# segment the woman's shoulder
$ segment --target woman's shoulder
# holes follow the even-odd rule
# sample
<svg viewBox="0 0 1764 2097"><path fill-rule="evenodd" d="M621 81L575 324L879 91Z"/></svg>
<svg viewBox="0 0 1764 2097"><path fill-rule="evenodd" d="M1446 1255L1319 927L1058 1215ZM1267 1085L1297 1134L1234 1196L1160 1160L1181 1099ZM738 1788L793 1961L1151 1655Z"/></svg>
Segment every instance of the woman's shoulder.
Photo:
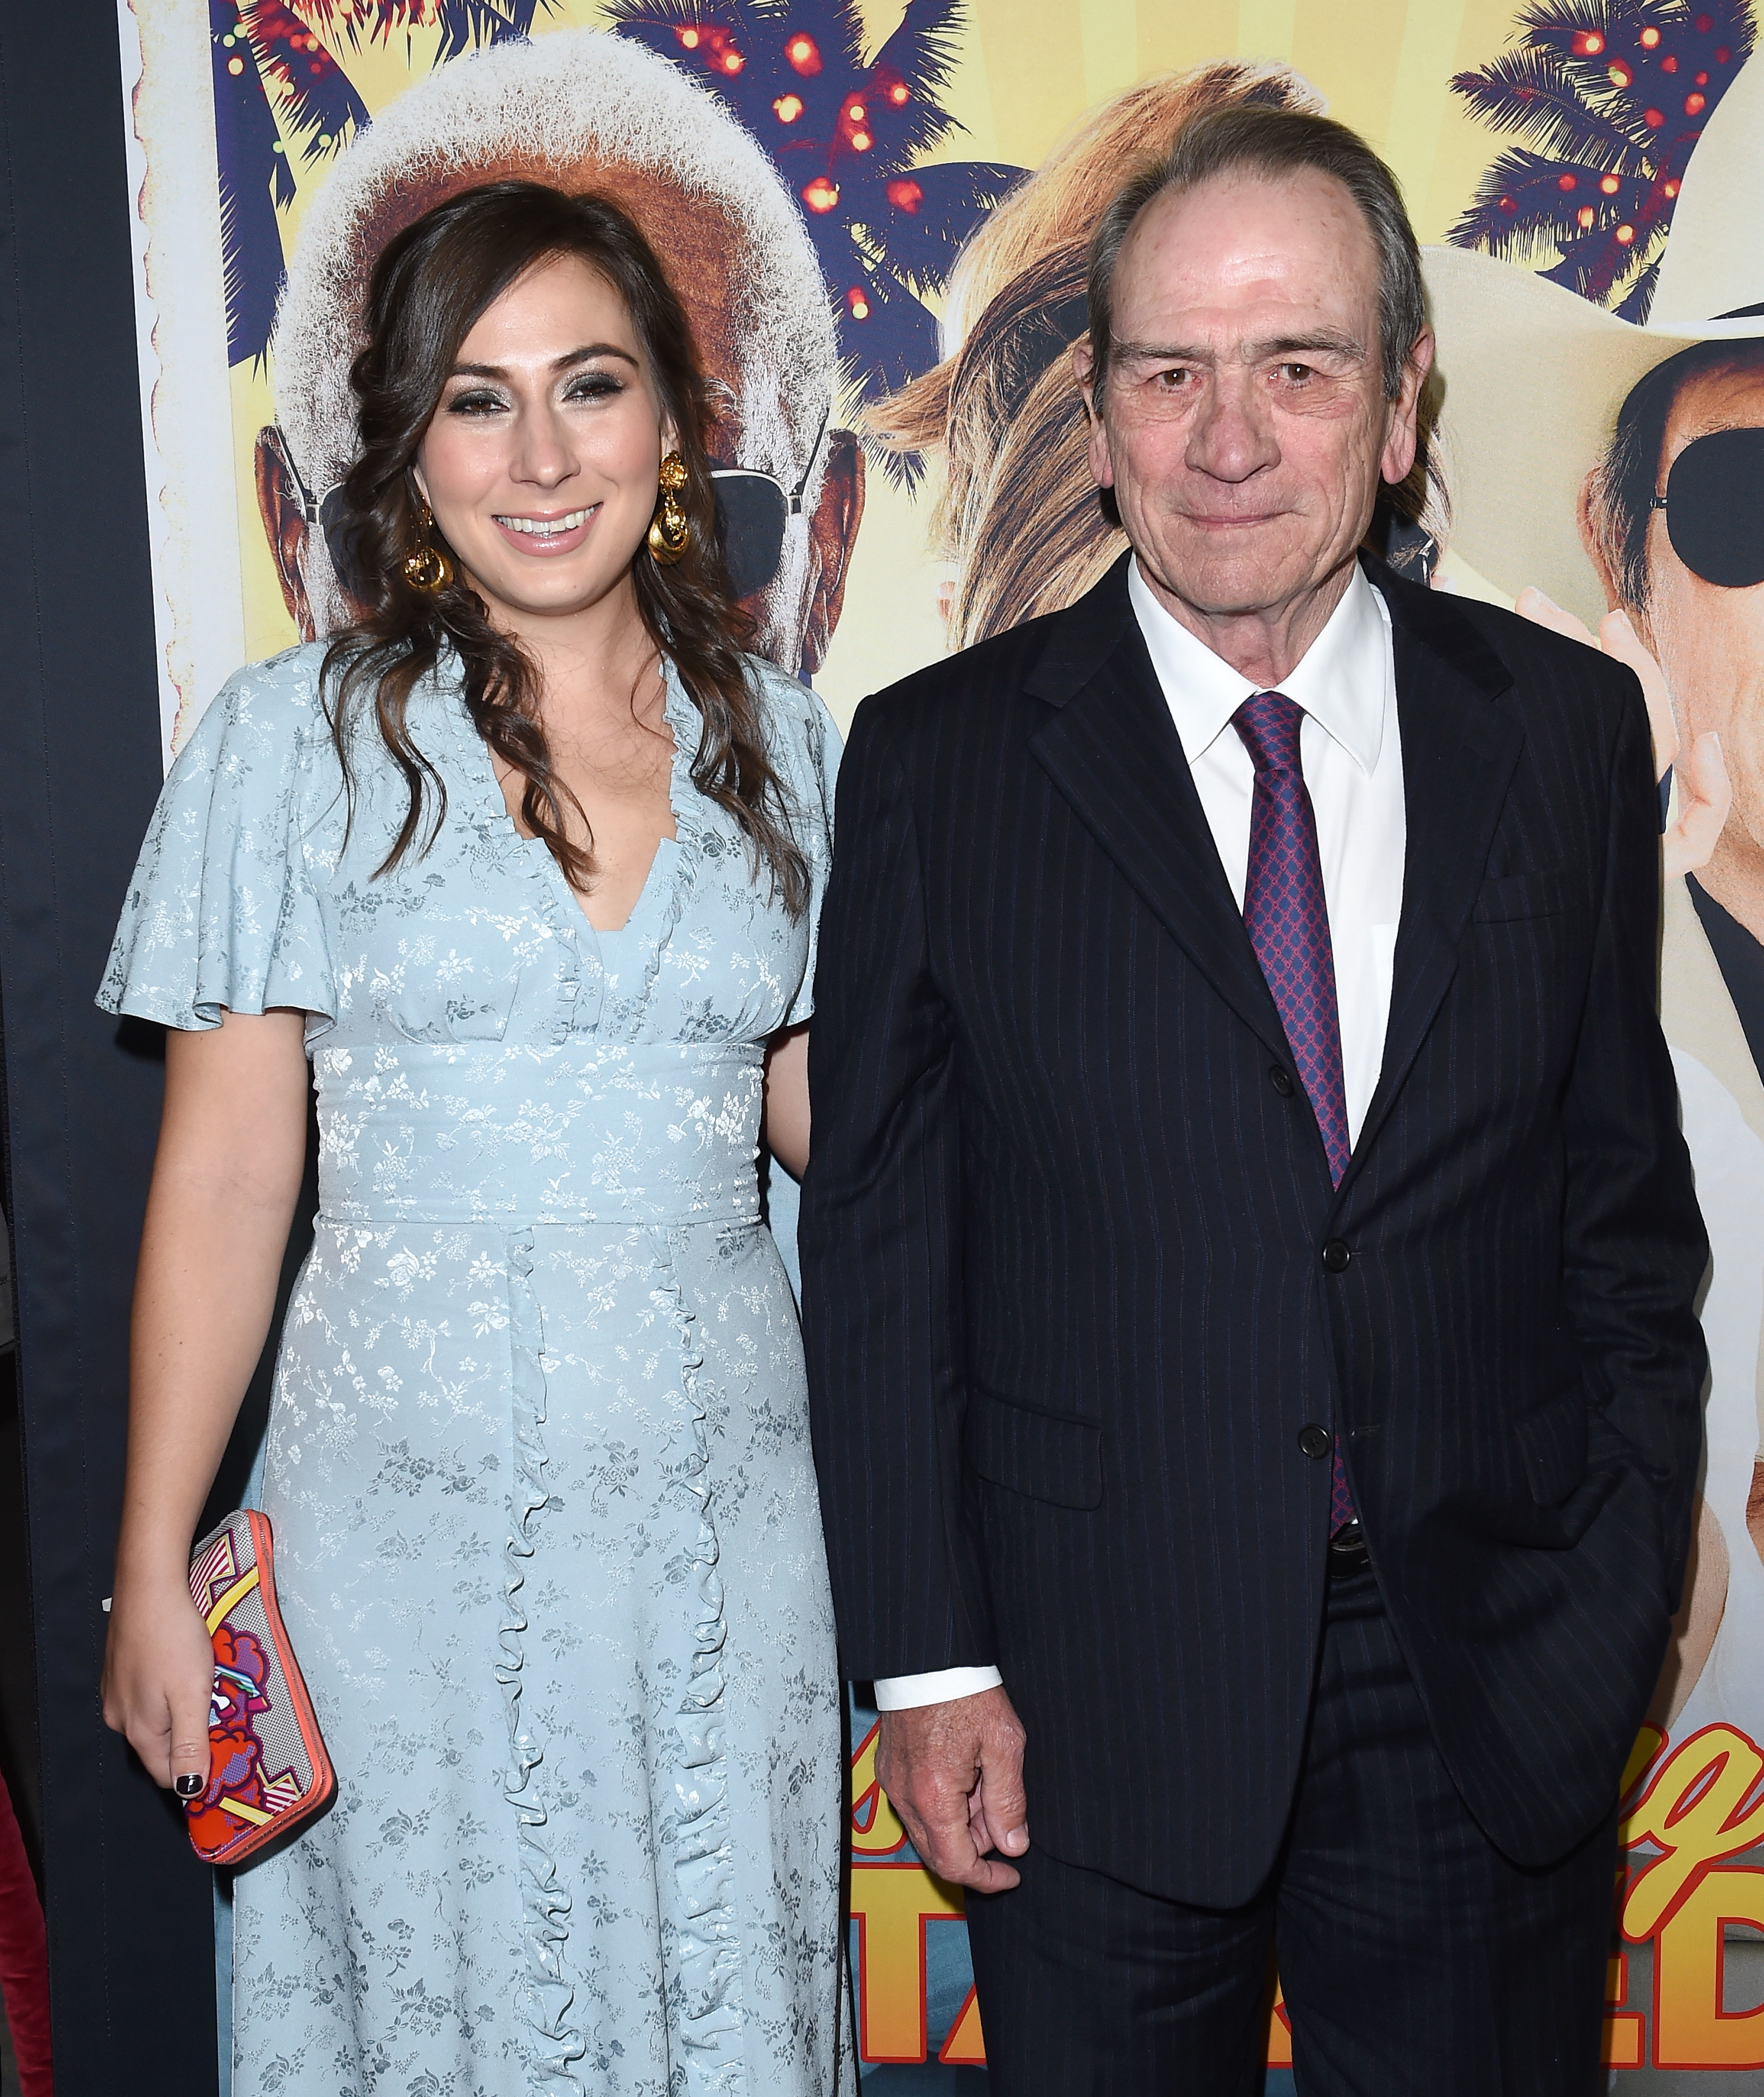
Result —
<svg viewBox="0 0 1764 2097"><path fill-rule="evenodd" d="M350 672L376 646L368 637L347 637L304 641L240 668L222 687L189 737L186 755L195 768L232 767L248 759L329 768L340 739L350 750L351 764L373 772L384 750L366 688L351 689ZM426 721L435 710L448 719L457 708L457 664L447 655L423 676L408 698L412 720ZM367 688L372 688L376 665L367 665Z"/></svg>
<svg viewBox="0 0 1764 2097"><path fill-rule="evenodd" d="M824 700L810 687L764 657L750 654L744 659L750 680L759 697L763 728L775 761L786 764L806 764L817 775L825 775L836 762L841 744L839 732Z"/></svg>
<svg viewBox="0 0 1764 2097"><path fill-rule="evenodd" d="M238 751L245 747L291 751L317 732L330 732L324 692L324 670L331 649L326 641L315 641L301 643L236 670L216 694L190 735L186 749L195 756Z"/></svg>

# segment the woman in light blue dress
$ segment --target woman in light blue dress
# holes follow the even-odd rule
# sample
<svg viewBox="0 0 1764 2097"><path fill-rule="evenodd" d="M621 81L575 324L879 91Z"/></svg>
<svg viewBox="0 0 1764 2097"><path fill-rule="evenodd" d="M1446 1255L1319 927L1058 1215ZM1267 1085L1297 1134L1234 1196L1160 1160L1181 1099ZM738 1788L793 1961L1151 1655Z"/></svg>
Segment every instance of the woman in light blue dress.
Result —
<svg viewBox="0 0 1764 2097"><path fill-rule="evenodd" d="M129 1478L105 1684L106 1712L162 1783L206 1782L209 1653L182 1571L191 1538L268 1321L300 1171L308 1057L319 1101L321 1210L282 1339L264 1480L282 1612L338 1777L334 1806L237 1876L233 2024L237 2097L508 2097L539 2090L605 2097L832 2097L846 2073L839 1916L841 1752L835 1654L795 1307L756 1189L758 1136L798 1170L807 1149L805 1035L838 742L823 706L792 679L747 656L712 535L705 400L683 313L636 229L610 205L509 182L453 198L398 236L377 268L355 385L364 449L325 520L365 617L359 632L242 671L206 713L167 782L124 913L101 1001L168 1027L167 1104L138 1287Z"/></svg>

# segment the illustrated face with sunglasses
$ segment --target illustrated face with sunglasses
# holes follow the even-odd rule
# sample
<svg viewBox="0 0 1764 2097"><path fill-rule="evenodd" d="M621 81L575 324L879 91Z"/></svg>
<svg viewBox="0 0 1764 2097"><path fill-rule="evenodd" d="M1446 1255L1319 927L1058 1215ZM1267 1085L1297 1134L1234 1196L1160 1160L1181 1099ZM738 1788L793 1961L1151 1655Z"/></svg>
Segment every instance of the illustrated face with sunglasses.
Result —
<svg viewBox="0 0 1764 2097"><path fill-rule="evenodd" d="M736 588L755 621L757 650L792 672L810 676L820 668L841 615L851 552L863 514L863 457L853 432L832 426L830 398L810 416L788 394L785 375L755 370L750 329L740 317L765 300L766 287L746 281L759 264L738 222L712 199L675 189L657 177L587 158L574 169L526 165L517 153L491 169L452 164L439 181L425 169L391 195L352 252L364 270L387 239L445 195L495 175L526 174L570 190L591 190L609 197L632 215L651 242L688 311L720 418L712 444L719 514ZM325 529L346 459L297 460L280 426L271 424L259 434L256 457L257 501L289 615L304 638L334 631L353 617L345 575ZM795 463L784 471L766 471L781 419L793 424ZM335 302L343 311L359 308L365 286L353 281L336 285ZM773 441L762 444L749 432L749 422L771 428Z"/></svg>
<svg viewBox="0 0 1764 2097"><path fill-rule="evenodd" d="M1635 616L1671 691L1681 748L1709 730L1718 734L1733 795L1728 820L1700 882L1758 937L1764 939L1764 340L1736 344L1733 361L1689 374L1672 401L1661 445L1647 537L1648 601Z"/></svg>

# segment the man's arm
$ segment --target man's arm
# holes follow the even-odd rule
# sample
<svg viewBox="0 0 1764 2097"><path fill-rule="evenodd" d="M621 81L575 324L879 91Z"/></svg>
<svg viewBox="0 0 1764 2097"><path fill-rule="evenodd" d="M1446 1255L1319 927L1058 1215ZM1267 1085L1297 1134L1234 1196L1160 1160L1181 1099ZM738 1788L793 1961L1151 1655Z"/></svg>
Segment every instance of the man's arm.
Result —
<svg viewBox="0 0 1764 2097"><path fill-rule="evenodd" d="M962 1507L961 1438L966 1406L961 1332L961 1156L954 1027L931 968L919 835L903 770L888 741L889 711L871 702L859 711L840 772L836 859L822 913L810 1063L813 1137L801 1225L804 1324L814 1445L843 1663L848 1675L884 1682L962 1670L950 1682L914 1686L951 1694L884 1714L878 1774L925 1863L941 1876L990 1891L1015 1883L1016 1874L983 1852L1027 1848L1021 1784L1022 1731L1002 1687L978 1688L995 1656L985 1576Z"/></svg>
<svg viewBox="0 0 1764 2097"><path fill-rule="evenodd" d="M1589 1396L1606 1434L1619 1436L1657 1494L1669 1606L1675 1608L1688 1548L1691 1508L1701 1444L1701 1397L1707 1359L1694 1304L1709 1257L1688 1152L1679 1127L1675 1081L1657 1014L1660 869L1658 807L1644 704L1629 679L1629 694L1613 750L1604 898L1579 1040L1562 1108L1566 1168L1563 1228L1564 1291L1589 1375Z"/></svg>

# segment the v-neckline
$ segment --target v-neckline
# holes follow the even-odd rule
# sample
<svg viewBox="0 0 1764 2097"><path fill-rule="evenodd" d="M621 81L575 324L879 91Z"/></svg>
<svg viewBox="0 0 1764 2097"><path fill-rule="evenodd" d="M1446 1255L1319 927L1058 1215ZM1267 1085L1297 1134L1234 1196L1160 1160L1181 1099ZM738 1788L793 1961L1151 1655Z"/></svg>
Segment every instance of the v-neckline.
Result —
<svg viewBox="0 0 1764 2097"><path fill-rule="evenodd" d="M587 899L573 887L544 838L523 834L508 804L488 742L461 708L461 723L478 752L481 781L487 781L496 808L515 844L531 856L535 851L545 864L541 876L554 882L568 897L577 919L595 941L620 939L635 927L650 894L666 845L683 848L680 789L682 767L690 762L684 758L679 709L688 706L671 659L663 655L661 663L664 691L663 722L672 740L669 760L668 801L675 830L671 838L658 833L644 878L622 926L606 930L595 926L586 908Z"/></svg>

